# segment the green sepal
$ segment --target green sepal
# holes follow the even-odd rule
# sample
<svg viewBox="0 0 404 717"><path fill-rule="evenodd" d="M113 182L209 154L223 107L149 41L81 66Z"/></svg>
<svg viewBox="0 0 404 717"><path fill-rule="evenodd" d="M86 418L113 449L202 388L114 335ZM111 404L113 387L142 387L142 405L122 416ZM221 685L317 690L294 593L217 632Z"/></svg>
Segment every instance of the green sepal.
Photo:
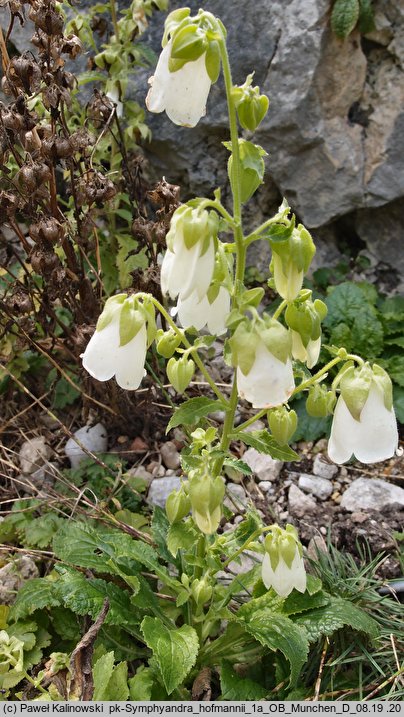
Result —
<svg viewBox="0 0 404 717"><path fill-rule="evenodd" d="M168 63L168 68L170 73L174 73L178 71L187 64L187 60L175 59L171 57L170 56Z"/></svg>
<svg viewBox="0 0 404 717"><path fill-rule="evenodd" d="M360 6L360 10L358 24L359 29L360 33L365 35L369 33L374 31L376 28L373 9L372 6L372 0L359 0Z"/></svg>
<svg viewBox="0 0 404 717"><path fill-rule="evenodd" d="M288 411L287 406L279 406L269 411L267 415L268 424L272 434L275 439L281 446L289 443L297 429L298 420L297 413L293 410Z"/></svg>
<svg viewBox="0 0 404 717"><path fill-rule="evenodd" d="M243 139L239 139L240 173L240 194L241 202L244 203L248 201L262 183L265 171L265 164L263 158L267 153L263 148L253 143ZM231 186L234 187L233 166L233 155L231 155L228 161L228 173ZM224 144L227 148L231 149L230 143L225 142Z"/></svg>
<svg viewBox="0 0 404 717"><path fill-rule="evenodd" d="M149 348L155 339L157 331L155 313L155 309L154 305L151 300L145 298L141 308L143 312L144 316L146 320L147 338L147 347Z"/></svg>
<svg viewBox="0 0 404 717"><path fill-rule="evenodd" d="M166 369L167 376L170 382L176 391L181 394L185 391L193 377L195 370L195 364L193 360L186 357L187 356L183 356L179 359L171 358L168 362Z"/></svg>
<svg viewBox="0 0 404 717"><path fill-rule="evenodd" d="M373 373L369 364L366 364L359 368L352 367L345 371L340 382L340 386L341 394L352 416L359 422L360 416L364 406L368 398L373 378Z"/></svg>
<svg viewBox="0 0 404 717"><path fill-rule="evenodd" d="M164 28L164 33L162 41L162 46L165 47L169 40L169 38L177 28L179 28L184 21L189 17L191 11L189 7L184 7L173 11L168 15L165 21Z"/></svg>
<svg viewBox="0 0 404 717"><path fill-rule="evenodd" d="M238 304L240 311L244 311L250 307L254 307L257 308L261 302L264 296L265 292L262 287L255 287L248 290L244 290L243 292L238 294Z"/></svg>
<svg viewBox="0 0 404 717"><path fill-rule="evenodd" d="M298 333L302 340L303 345L306 347L311 340L317 340L321 334L321 319L320 314L317 308L321 309L321 316L326 314L326 306L319 300L316 308L315 303L310 300L302 302L297 299L289 304L285 312L285 320L290 329ZM325 314L322 308L319 304L325 307Z"/></svg>
<svg viewBox="0 0 404 717"><path fill-rule="evenodd" d="M206 577L199 579L194 579L191 585L191 590L192 596L197 606L198 607L202 607L205 603L209 601L212 595L213 590L212 585L210 585Z"/></svg>
<svg viewBox="0 0 404 717"><path fill-rule="evenodd" d="M196 61L207 49L208 43L205 35L196 24L189 24L177 29L173 34L172 39L171 58L175 60Z"/></svg>
<svg viewBox="0 0 404 717"><path fill-rule="evenodd" d="M216 40L211 40L209 44L206 54L205 61L206 70L212 83L215 83L219 77L221 64L219 44Z"/></svg>
<svg viewBox="0 0 404 717"><path fill-rule="evenodd" d="M172 491L167 498L165 507L168 520L169 520L170 524L181 521L191 510L191 502L183 486L177 491Z"/></svg>
<svg viewBox="0 0 404 717"><path fill-rule="evenodd" d="M269 107L269 100L267 96L258 94L260 88L256 87L250 93L245 95L237 105L236 104L239 121L243 128L252 132L256 130L266 115ZM257 89L257 93L253 91Z"/></svg>
<svg viewBox="0 0 404 717"><path fill-rule="evenodd" d="M165 332L161 329L158 330L156 336L156 348L158 353L163 357L168 359L172 357L181 342L181 337L171 328Z"/></svg>
<svg viewBox="0 0 404 717"><path fill-rule="evenodd" d="M390 411L393 406L393 391L392 382L388 373L381 367L377 364L373 364L372 368L373 374L373 380L377 385L382 392L385 408Z"/></svg>
<svg viewBox="0 0 404 717"><path fill-rule="evenodd" d="M255 361L256 348L258 344L259 336L255 332L251 330L250 323L244 320L239 323L228 343L231 348L233 366L239 367L243 374L247 375L250 371Z"/></svg>
<svg viewBox="0 0 404 717"><path fill-rule="evenodd" d="M263 321L263 328L259 327L259 339L263 342L270 353L283 363L286 363L291 356L292 345L290 333L288 331L280 322L275 319L270 318Z"/></svg>
<svg viewBox="0 0 404 717"><path fill-rule="evenodd" d="M97 321L96 330L99 331L103 330L106 326L110 324L116 312L126 299L128 294L123 293L110 297L106 302L104 308L100 316Z"/></svg>
<svg viewBox="0 0 404 717"><path fill-rule="evenodd" d="M318 418L322 418L332 414L336 403L336 396L335 391L328 391L326 387L319 384L316 384L310 388L306 403L306 410L309 416Z"/></svg>
<svg viewBox="0 0 404 717"><path fill-rule="evenodd" d="M133 301L129 299L124 302L120 314L119 325L120 347L124 346L134 338L145 323L145 318L142 312L134 307Z"/></svg>

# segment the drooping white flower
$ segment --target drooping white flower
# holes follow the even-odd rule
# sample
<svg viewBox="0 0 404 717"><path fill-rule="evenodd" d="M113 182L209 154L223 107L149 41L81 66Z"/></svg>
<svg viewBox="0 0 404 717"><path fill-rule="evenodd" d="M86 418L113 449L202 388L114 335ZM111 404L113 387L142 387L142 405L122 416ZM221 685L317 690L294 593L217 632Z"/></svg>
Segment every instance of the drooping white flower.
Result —
<svg viewBox="0 0 404 717"><path fill-rule="evenodd" d="M398 446L398 437L397 424L394 409L386 407L382 390L376 383L372 382L367 399L361 411L359 420L353 417L342 395L339 396L335 409L328 447L328 455L333 462L340 464L347 462L354 455L356 459L366 464L387 460L395 454Z"/></svg>
<svg viewBox="0 0 404 717"><path fill-rule="evenodd" d="M156 113L165 111L170 120L175 124L193 128L206 113L206 104L211 85L211 80L206 69L206 53L202 54L197 60L190 61L174 72L169 71L169 61L171 54L172 40L163 49L160 55L154 76L149 79L150 88L146 100L146 105L149 111Z"/></svg>
<svg viewBox="0 0 404 717"><path fill-rule="evenodd" d="M272 261L273 272L276 289L280 296L287 301L292 301L295 299L302 287L304 276L303 270L299 270L293 262L290 262L287 267L287 272L284 271L282 260L278 255L274 253Z"/></svg>
<svg viewBox="0 0 404 717"><path fill-rule="evenodd" d="M304 565L302 547L299 541L296 529L288 523L284 530L277 525L272 526L264 541L265 551L262 566L262 580L267 589L272 588L282 597L286 597L295 589L303 593L306 589L306 574Z"/></svg>
<svg viewBox="0 0 404 717"><path fill-rule="evenodd" d="M271 353L263 342L259 341L256 348L255 360L249 372L246 376L238 366L237 371L237 380L239 396L252 403L254 408L270 408L287 402L295 387L292 365L290 358L284 363Z"/></svg>
<svg viewBox="0 0 404 717"><path fill-rule="evenodd" d="M286 597L295 589L303 593L306 589L306 574L303 559L299 554L297 549L291 566L290 568L281 556L275 570L272 569L270 556L266 553L263 559L262 568L262 580L267 589L271 587L282 597Z"/></svg>
<svg viewBox="0 0 404 717"><path fill-rule="evenodd" d="M304 346L301 336L298 332L291 330L292 342L292 352L293 358L307 364L305 365L310 369L315 366L319 358L321 347L321 336L317 339L313 340L309 340L307 346Z"/></svg>
<svg viewBox="0 0 404 717"><path fill-rule="evenodd" d="M97 324L96 330L82 355L83 367L95 378L100 381L106 381L115 376L118 386L128 390L134 390L138 388L146 372L144 368L147 348L154 331L153 327L147 324L146 317L153 324L154 313L138 304L135 297L128 297L123 293L108 300Z"/></svg>
<svg viewBox="0 0 404 717"><path fill-rule="evenodd" d="M226 288L220 287L217 297L210 303L207 294L200 300L196 291L185 299L179 297L177 305L178 315L179 320L183 328L195 327L198 331L206 326L212 335L220 335L226 332L226 320L230 312L230 294Z"/></svg>

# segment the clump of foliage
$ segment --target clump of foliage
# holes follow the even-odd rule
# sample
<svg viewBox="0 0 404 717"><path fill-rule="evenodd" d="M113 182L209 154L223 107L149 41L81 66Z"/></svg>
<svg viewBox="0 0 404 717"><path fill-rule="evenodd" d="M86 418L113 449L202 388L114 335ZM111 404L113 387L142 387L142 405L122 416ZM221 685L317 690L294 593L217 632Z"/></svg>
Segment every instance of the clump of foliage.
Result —
<svg viewBox="0 0 404 717"><path fill-rule="evenodd" d="M332 10L331 17L331 27L333 31L338 38L345 39L350 35L353 30L357 28L361 34L366 34L375 30L374 15L372 4L372 0L335 0Z"/></svg>

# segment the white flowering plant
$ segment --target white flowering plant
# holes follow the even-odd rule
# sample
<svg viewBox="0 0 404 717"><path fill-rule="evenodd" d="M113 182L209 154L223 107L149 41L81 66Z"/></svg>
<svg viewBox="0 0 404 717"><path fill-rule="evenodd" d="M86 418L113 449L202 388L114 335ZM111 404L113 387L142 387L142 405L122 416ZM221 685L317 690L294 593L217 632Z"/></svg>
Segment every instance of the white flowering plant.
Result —
<svg viewBox="0 0 404 717"><path fill-rule="evenodd" d="M243 85L233 84L226 45L226 30L218 18L203 9L194 17L186 7L172 12L166 20L163 47L145 104L151 112L166 112L170 120L183 127L194 127L205 113L210 87L223 71L230 128L228 171L233 207L225 207L218 187L210 198L196 198L181 205L173 214L161 267L161 288L165 303L148 293L120 294L109 299L83 356L83 367L101 382L115 377L119 387L135 391L143 380L146 351L153 346L166 361L167 378L178 394L184 394L199 370L210 394L187 399L175 410L166 431L182 424L190 439L181 456L183 475L180 488L169 495L160 529L164 536L164 558L171 563L171 572L163 573L146 542L131 558L157 573L161 583L159 592L171 596L173 604L165 612L153 601L144 610L137 636L153 653L152 661L136 675L139 687L151 686L147 697L188 699L190 686L200 670L217 666L232 684L233 699L270 696L278 678L282 686L271 699L290 696L313 643L329 632L325 615L337 617L336 628L346 623L374 637L378 631L370 619L322 591L320 581L306 574L303 550L294 526L265 525L252 506L238 526L221 533L224 512L225 468L248 474L252 470L231 452L236 440L281 460L299 460L290 444L297 426L297 415L290 403L296 395L307 394L307 413L316 416L334 415L329 446L329 459L341 464L355 457L366 464L392 458L399 444L389 375L378 365L369 363L341 347L329 346L330 362L315 372L321 346L321 326L327 307L302 285L316 250L311 235L296 219L285 199L276 214L246 234L243 228L243 207L263 183L266 151L249 138L267 114L269 102L249 75ZM249 289L245 284L246 249L255 241L268 242L272 251L268 283L280 297L275 310L263 306L264 288ZM223 341L224 360L234 369L231 386L218 386L202 356L219 335ZM229 668L254 661L265 661L273 672L265 685L254 684L250 678L230 680ZM134 579L128 562L115 569L135 592L134 605L139 607L139 591L145 590L138 578ZM247 550L256 566L228 582L229 570ZM240 398L252 406L251 418L237 425L236 412ZM253 431L256 420L267 419L268 428ZM331 369L338 370L329 388L324 383ZM213 419L217 410L225 414L221 428ZM248 132L249 139L239 137L239 126ZM162 315L164 328L158 328L156 313Z"/></svg>

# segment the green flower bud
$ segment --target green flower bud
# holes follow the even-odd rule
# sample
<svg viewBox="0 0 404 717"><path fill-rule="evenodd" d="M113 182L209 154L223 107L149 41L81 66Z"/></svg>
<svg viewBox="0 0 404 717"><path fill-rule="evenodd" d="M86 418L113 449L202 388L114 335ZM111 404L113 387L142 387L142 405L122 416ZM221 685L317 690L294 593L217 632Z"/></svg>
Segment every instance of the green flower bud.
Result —
<svg viewBox="0 0 404 717"><path fill-rule="evenodd" d="M288 444L295 432L297 427L298 419L296 412L293 410L288 411L287 406L280 406L270 410L267 415L268 423L271 432L275 439L280 445L284 445Z"/></svg>
<svg viewBox="0 0 404 717"><path fill-rule="evenodd" d="M232 91L232 95L234 99L240 123L243 128L254 132L266 115L269 105L269 99L264 95L260 95L260 91L258 86L252 87L253 74L249 74L243 86L235 86Z"/></svg>
<svg viewBox="0 0 404 717"><path fill-rule="evenodd" d="M172 491L167 498L165 508L168 519L171 524L182 520L191 510L191 502L183 487L182 487L177 491Z"/></svg>
<svg viewBox="0 0 404 717"><path fill-rule="evenodd" d="M179 359L171 358L168 362L166 369L167 376L170 382L177 392L181 394L185 391L192 379L195 369L195 364L193 360L189 359L185 356L183 356Z"/></svg>
<svg viewBox="0 0 404 717"><path fill-rule="evenodd" d="M239 144L240 166L241 171L240 176L240 184L241 202L244 203L248 201L263 182L265 167L263 157L267 155L266 151L261 147L243 139L239 139ZM228 172L230 183L234 189L233 162L233 155L231 155L228 162ZM231 149L230 143L225 142L225 146Z"/></svg>
<svg viewBox="0 0 404 717"><path fill-rule="evenodd" d="M310 388L306 403L306 411L311 416L321 418L332 414L333 412L336 401L336 396L335 391L330 391L325 387L320 384L316 384Z"/></svg>
<svg viewBox="0 0 404 717"><path fill-rule="evenodd" d="M160 330L157 331L156 340L156 348L159 354L168 359L172 357L181 342L181 337L172 328L167 331Z"/></svg>
<svg viewBox="0 0 404 717"><path fill-rule="evenodd" d="M213 591L212 587L209 583L206 578L193 580L191 587L191 593L194 600L198 608L201 608L206 603L210 600Z"/></svg>
<svg viewBox="0 0 404 717"><path fill-rule="evenodd" d="M308 270L316 250L311 236L307 230L302 225L298 225L298 227L294 228L290 236L283 237L281 233L280 237L272 236L269 239L273 253L272 261L270 268L273 273L275 282L276 289L282 298L290 302L296 299L302 286L304 275Z"/></svg>
<svg viewBox="0 0 404 717"><path fill-rule="evenodd" d="M200 474L196 473L190 480L189 485L189 495L192 506L193 517L199 529L206 534L212 534L216 531L220 522L222 513L221 506L225 491L225 487L222 477L218 476L212 479L206 474Z"/></svg>

